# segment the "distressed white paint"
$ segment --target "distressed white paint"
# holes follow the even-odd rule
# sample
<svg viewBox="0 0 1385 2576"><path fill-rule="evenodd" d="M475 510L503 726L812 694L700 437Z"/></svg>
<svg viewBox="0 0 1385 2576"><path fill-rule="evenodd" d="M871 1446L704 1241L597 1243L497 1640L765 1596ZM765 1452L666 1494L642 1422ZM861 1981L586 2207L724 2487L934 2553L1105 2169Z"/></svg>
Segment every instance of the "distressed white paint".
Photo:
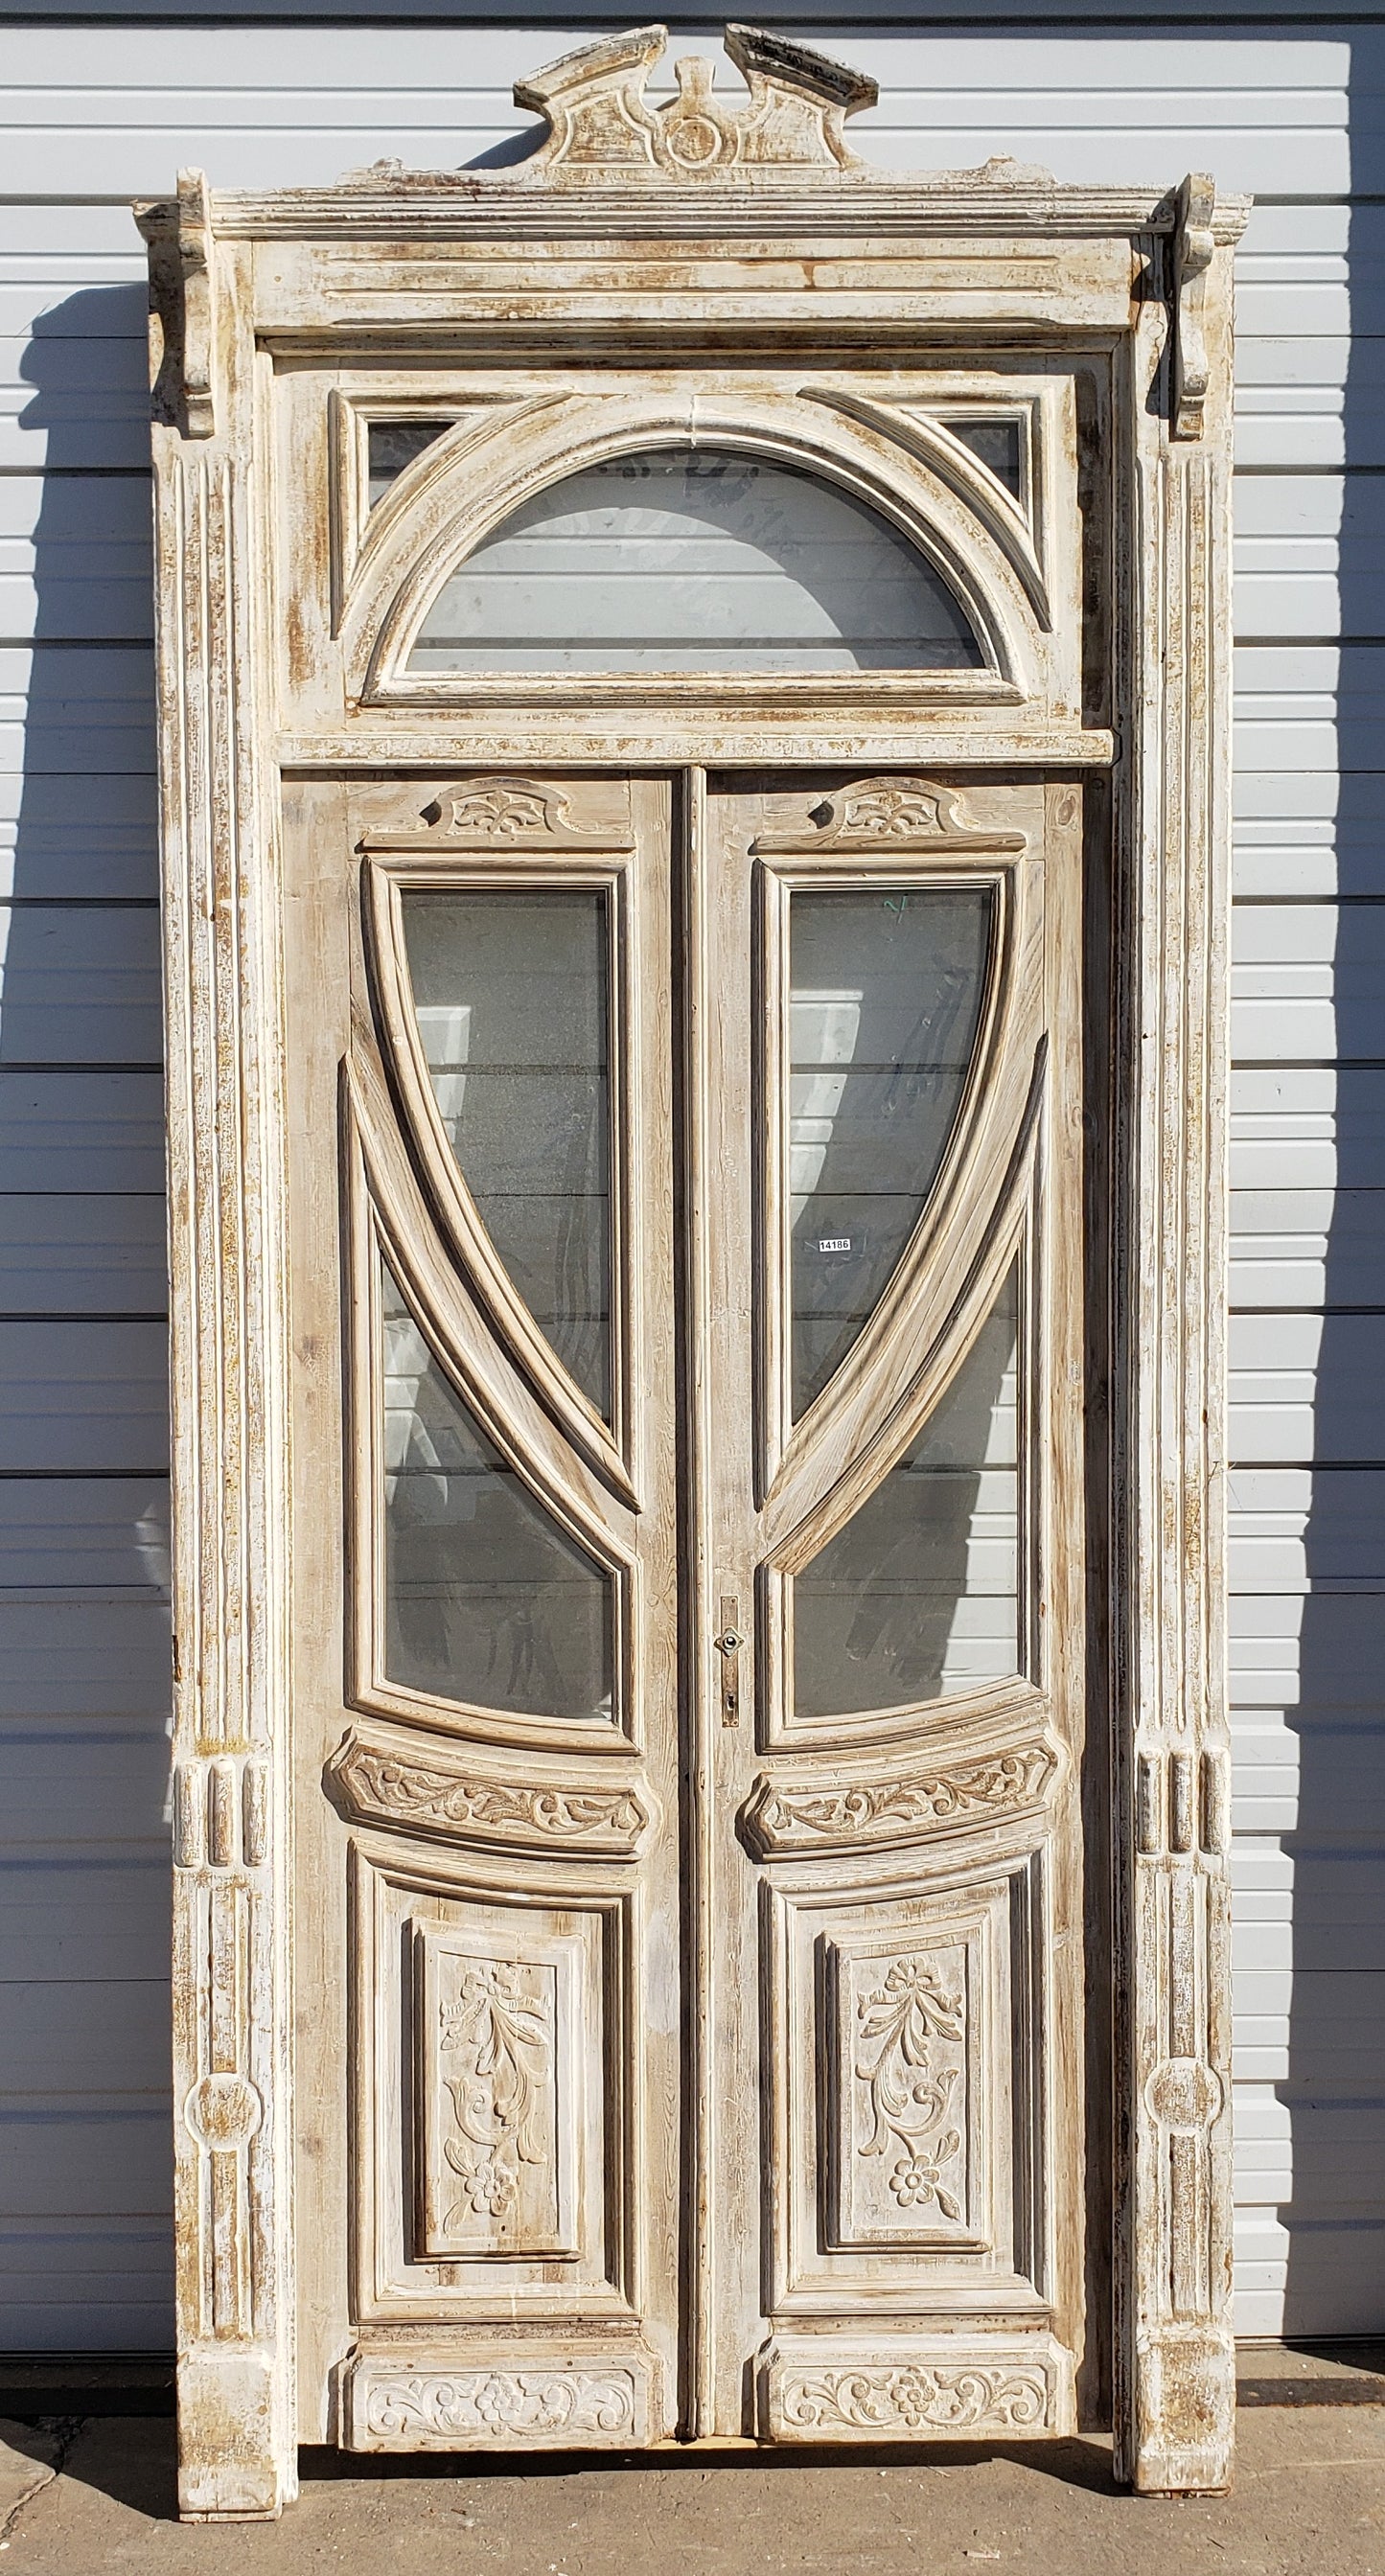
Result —
<svg viewBox="0 0 1385 2576"><path fill-rule="evenodd" d="M4 1806L7 1849L24 1861L50 1855L64 1882L37 1958L18 1948L0 1966L10 2095L0 2334L15 2347L163 2344L169 2339L163 1932L146 1935L140 1885L160 1889L165 1702L157 1565L146 1546L158 1433L146 1366L98 1320L126 1309L127 1271L74 1273L29 1205L55 1192L82 1240L100 1244L116 1197L144 1246L162 1169L159 1081L148 1031L98 1069L80 1006L16 1045L0 1018L0 1176L22 1279L4 1302L56 1320L5 1334L7 1418L29 1422L46 1475L0 1482L0 1583L21 1591L0 1676L3 1752L28 1762L26 1800ZM142 252L118 197L159 192L182 162L201 161L219 185L325 177L388 153L455 165L520 127L508 83L584 32L546 20L528 31L459 27L11 26L5 36L6 205L0 211L0 469L0 505L0 887L42 907L6 941L10 1000L51 946L46 908L75 904L121 976L140 923L107 907L154 897L151 700L146 635L145 586L132 629L111 624L103 554L143 521L147 459ZM1379 1378L1385 1324L1329 1312L1304 1367L1298 1450L1266 1449L1247 1410L1253 1455L1233 1480L1238 1822L1247 1856L1277 1854L1306 1797L1296 1880L1316 1927L1349 1859L1371 1872L1370 1941L1311 1930L1286 1876L1242 1896L1238 2027L1248 2104L1242 2124L1240 2325L1326 2332L1385 2324L1385 1843L1372 1802L1385 1734L1378 1642L1385 1611L1384 1452L1310 1472L1311 1403L1319 1398L1319 1457L1338 1457L1366 1374ZM1150 9L1152 29L960 37L803 25L881 79L888 107L853 128L872 158L928 167L1021 150L1075 176L1147 177L1205 161L1222 183L1332 200L1257 207L1240 256L1237 439L1242 466L1339 469L1385 462L1378 207L1348 208L1351 45L1310 25L1208 39ZM1379 649L1319 638L1385 632L1354 571L1345 615L1326 553L1311 576L1329 622L1243 645L1235 836L1238 893L1285 909L1284 960L1313 966L1292 897L1313 896L1354 963L1350 1017L1327 991L1258 1013L1255 1060L1235 1084L1237 1301L1299 1312L1384 1303L1375 1253L1385 1186L1385 1074L1332 1061L1381 1053L1364 973L1373 922L1333 898L1385 896L1378 824ZM1298 543L1268 477L1242 483L1240 525L1249 544ZM115 1744L130 1802L117 1822L88 1784ZM59 601L73 642L28 647L37 566L50 622ZM1272 2162L1255 2146L1260 2109L1284 2114L1275 2085L1290 2094ZM128 2044L97 2058L89 2034L119 2024ZM86 1367L94 1401L74 1413L70 1392ZM1298 557L1244 577L1285 582ZM1375 2143L1353 2163L1345 2123ZM1327 2026L1343 2033L1335 2059L1317 2054Z"/></svg>

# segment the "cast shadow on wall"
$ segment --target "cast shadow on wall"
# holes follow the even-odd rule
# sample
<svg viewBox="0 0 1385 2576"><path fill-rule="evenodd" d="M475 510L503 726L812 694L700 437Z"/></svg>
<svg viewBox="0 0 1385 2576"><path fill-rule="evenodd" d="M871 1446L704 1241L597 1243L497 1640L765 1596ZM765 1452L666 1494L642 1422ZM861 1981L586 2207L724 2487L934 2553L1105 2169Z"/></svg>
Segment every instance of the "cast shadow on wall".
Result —
<svg viewBox="0 0 1385 2576"><path fill-rule="evenodd" d="M79 292L39 317L19 371L29 398L0 430L18 494L34 493L32 655L11 644L18 687L31 661L23 772L18 784L0 1031L0 1217L6 1363L0 1418L0 1582L8 1596L0 1680L0 1812L15 1931L0 1973L5 2079L0 2128L6 2183L0 2266L0 2345L19 2350L167 2349L172 2342L167 1827L169 1676L164 1178L151 637L152 584L145 289L134 284ZM10 635L25 634L22 572L11 581Z"/></svg>

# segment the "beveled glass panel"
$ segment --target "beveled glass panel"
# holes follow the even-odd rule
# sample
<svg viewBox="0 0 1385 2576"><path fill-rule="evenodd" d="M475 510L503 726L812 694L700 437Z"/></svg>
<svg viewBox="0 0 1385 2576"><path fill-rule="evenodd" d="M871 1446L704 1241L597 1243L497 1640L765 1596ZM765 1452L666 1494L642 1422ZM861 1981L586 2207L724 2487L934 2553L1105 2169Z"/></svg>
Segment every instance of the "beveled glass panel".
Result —
<svg viewBox="0 0 1385 2576"><path fill-rule="evenodd" d="M406 891L403 900L405 939L417 1021L443 1126L491 1239L518 1293L569 1372L606 1419L611 1406L608 896L601 890L474 891Z"/></svg>
<svg viewBox="0 0 1385 2576"><path fill-rule="evenodd" d="M988 966L993 900L990 888L900 887L792 894L789 915L788 1187L790 1200L793 1412L800 1415L837 1369L882 1294L932 1189L954 1126L976 1046Z"/></svg>
<svg viewBox="0 0 1385 2576"><path fill-rule="evenodd" d="M554 1519L489 1440L436 1361L387 1270L383 1276L384 1340L385 1672L388 1680L428 1695L493 1709L572 1719L611 1715L614 1662L613 1578Z"/></svg>
<svg viewBox="0 0 1385 2576"><path fill-rule="evenodd" d="M895 1709L954 1696L1018 1670L1018 1274L1014 1268L952 1383L902 1459L794 1582L794 1685L796 1714L813 1718Z"/></svg>
<svg viewBox="0 0 1385 2576"><path fill-rule="evenodd" d="M412 672L803 671L979 668L985 659L959 599L926 558L885 518L837 485L797 469L729 450L654 449L587 467L534 496L474 549L433 602L408 661Z"/></svg>

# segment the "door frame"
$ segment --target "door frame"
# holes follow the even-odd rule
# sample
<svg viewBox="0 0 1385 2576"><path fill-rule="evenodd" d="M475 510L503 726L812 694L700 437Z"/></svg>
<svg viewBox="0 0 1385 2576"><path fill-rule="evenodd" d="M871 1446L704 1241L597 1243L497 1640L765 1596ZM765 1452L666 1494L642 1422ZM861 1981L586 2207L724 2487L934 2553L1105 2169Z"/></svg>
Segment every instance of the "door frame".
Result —
<svg viewBox="0 0 1385 2576"><path fill-rule="evenodd" d="M706 761L708 691L645 689L575 725L571 691L479 689L467 710L380 678L389 632L358 606L382 591L397 519L366 525L363 478L368 418L421 408L406 373L487 351L596 369L631 351L650 371L763 372L766 388L815 351L947 365L964 400L978 368L1032 352L1035 375L1090 363L1109 390L1108 439L1077 422L1107 481L1108 518L1089 577L1080 693L1035 640L1027 683L998 644L987 684L967 690L724 687L714 760L941 770L980 758L1109 776L1114 1107L1109 1155L1113 1371L1102 1480L1112 1503L1109 1624L1115 1875L1115 2416L1117 2473L1142 2490L1218 2490L1228 2483L1233 2421L1224 1538L1232 253L1248 209L1194 176L1172 191L1070 187L1006 162L948 179L871 171L845 145L842 119L874 101L874 84L790 42L738 28L726 40L750 94L737 110L679 65L679 96L660 109L644 97L663 31L603 39L515 87L549 128L535 157L509 171L349 179L332 188L213 195L199 172L139 214L151 261L158 665L172 1292L175 2136L181 2507L191 2520L273 2517L296 2491L289 1767L288 1299L279 777L288 768L542 766ZM994 590L1045 635L1044 513L1056 496L1035 486L1026 527L937 435L938 404L893 434L945 489L962 490L998 566ZM303 471L275 413L275 388L296 371L321 388L335 456L325 477ZM822 396L842 474L868 489L881 443L869 399ZM724 418L791 454L806 403L764 419L747 397ZM327 603L315 633L287 595L301 563ZM654 394L631 399L630 427L658 428ZM524 435L538 449L562 427L536 416Z"/></svg>

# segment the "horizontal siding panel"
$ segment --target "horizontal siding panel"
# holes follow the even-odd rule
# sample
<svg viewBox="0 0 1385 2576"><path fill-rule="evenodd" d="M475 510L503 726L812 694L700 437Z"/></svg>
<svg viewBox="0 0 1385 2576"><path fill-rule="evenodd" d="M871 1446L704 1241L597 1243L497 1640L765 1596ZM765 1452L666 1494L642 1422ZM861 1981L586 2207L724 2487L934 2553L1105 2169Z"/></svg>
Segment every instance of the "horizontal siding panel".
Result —
<svg viewBox="0 0 1385 2576"><path fill-rule="evenodd" d="M10 916L0 1089L0 1186L28 1194L0 1204L0 1304L51 1319L6 1342L0 1431L36 1469L86 1464L91 1474L0 1479L0 1842L29 1859L6 1953L44 1981L0 1987L0 2047L24 2115L1 2129L0 2339L36 2347L168 2341L165 1824L168 1637L162 1333L132 1342L163 1299L161 1107L157 1077L100 1068L158 1061L156 922L76 907L154 892L153 698L148 652L102 649L149 633L148 422L141 257L124 207L0 208L0 464L104 469L0 487L0 890L43 900ZM1236 1742L1237 1906L1239 2075L1252 2108L1241 2165L1242 2327L1273 2332L1286 2311L1301 2331L1366 2330L1385 2320L1381 2103L1305 2102L1303 2092L1385 2091L1385 1591L1333 1592L1333 1584L1385 1584L1385 1468L1385 1397L1385 1321L1278 1312L1385 1300L1385 1075L1320 1071L1319 1054L1385 1055L1382 920L1320 904L1271 915L1274 896L1385 893L1385 662L1368 648L1313 640L1385 630L1381 496L1365 477L1245 475L1237 487L1238 769L1235 800L1237 1044L1291 1066L1236 1077L1235 1420L1258 1458L1232 1477ZM521 129L511 79L578 40L479 28L332 29L245 26L87 29L69 55L40 27L7 31L6 189L50 188L54 152L78 157L85 189L152 193L199 159L219 186L326 178L385 154L449 165ZM905 167L966 166L1005 149L1085 179L1215 168L1220 183L1326 191L1347 181L1347 44L1187 37L891 37L824 25L822 38L881 79L884 105L853 129L865 158ZM1378 209L1256 207L1241 256L1237 459L1253 467L1385 464L1385 221ZM1372 152L1381 107L1363 101L1359 47L1354 149ZM1293 2096L1279 2128L1259 2113L1277 2085ZM1351 1969L1321 1956L1346 1921ZM1311 2188L1325 2156L1336 2193Z"/></svg>
<svg viewBox="0 0 1385 2576"><path fill-rule="evenodd" d="M76 1069L9 1070L0 1065L0 1190L64 1192L161 1191L166 1174L162 1075L158 1072Z"/></svg>
<svg viewBox="0 0 1385 2576"><path fill-rule="evenodd" d="M53 1588L104 1593L126 1589L166 1596L169 1580L169 1486L166 1474L137 1477L0 1477L0 1590Z"/></svg>
<svg viewBox="0 0 1385 2576"><path fill-rule="evenodd" d="M94 2102L102 2096L151 2095L160 2108L169 2095L170 2033L169 1993L166 1975L144 1980L66 1985L0 1982L0 2059L7 2069L7 2090L21 2107L26 2096L44 2096L50 2102L74 2095Z"/></svg>
<svg viewBox="0 0 1385 2576"><path fill-rule="evenodd" d="M165 1718L171 1698L170 1621L167 1603L116 1592L68 1599L59 1594L7 1594L0 1638L0 1721L37 1722L46 1718L123 1717L142 1728L151 1717Z"/></svg>
<svg viewBox="0 0 1385 2576"><path fill-rule="evenodd" d="M10 1320L0 1323L0 1472L24 1474L65 1469L78 1473L113 1470L126 1475L161 1471L167 1464L167 1335L158 1321Z"/></svg>
<svg viewBox="0 0 1385 2576"><path fill-rule="evenodd" d="M1231 1202L1231 1300L1235 1307L1306 1307L1385 1303L1385 1189L1312 1192L1234 1190Z"/></svg>
<svg viewBox="0 0 1385 2576"><path fill-rule="evenodd" d="M170 1873L165 1857L153 1854L125 1860L40 1859L22 1865L11 1861L0 1875L0 1948L9 1981L111 1983L120 1987L168 1976L170 1934ZM82 2191L74 2200L55 2199L31 2205L60 2210L65 2207L100 2209L103 2186L112 2192L110 2207L129 2206L127 2193L112 2177L91 2177L95 2200ZM6 2150L25 2122L14 2120L6 2104L0 2101L0 2208L26 2206L6 2185Z"/></svg>
<svg viewBox="0 0 1385 2576"><path fill-rule="evenodd" d="M7 1855L99 1847L115 1854L120 1847L166 1857L170 1751L164 1727L154 1712L141 1727L65 1730L55 1726L27 1729L12 1725L0 1729L0 1850ZM0 1995L4 1990L4 1962L0 1959ZM7 2061L0 2041L0 2065Z"/></svg>
<svg viewBox="0 0 1385 2576"><path fill-rule="evenodd" d="M32 902L0 908L0 1021L9 1058L41 1065L120 1064L159 1061L162 1045L160 929L155 907L79 907Z"/></svg>
<svg viewBox="0 0 1385 2576"><path fill-rule="evenodd" d="M88 121L82 101L103 99L111 116L132 91L151 98L239 95L267 103L294 89L326 99L358 97L363 114L374 97L407 90L425 111L454 87L508 96L514 78L537 67L533 47L552 39L568 50L604 31L564 16L560 37L547 20L531 30L498 27L478 8L478 24L452 28L334 29L329 66L318 35L300 26L257 27L234 20L207 30L179 24L174 55L165 32L138 28L141 9L123 7L121 27L83 26L78 62L50 32L20 24L6 31L6 83L16 98L56 94L76 125ZM1322 94L1340 101L1352 74L1351 46L1336 35L1284 38L1258 31L1252 54L1244 42L1206 34L1160 42L1158 33L1098 29L1090 34L1025 35L1008 26L1001 42L949 32L887 35L838 17L836 42L855 42L857 63L877 78L886 96L909 96L918 103L913 122L923 132L931 108L942 122L938 92L972 90L981 100L1013 94L1059 118L1058 103L1079 99L1083 116L1115 99L1194 91L1226 102L1227 114L1270 121L1292 98ZM717 40L693 31L679 45L712 60L729 90L739 87ZM870 130L863 117L852 132Z"/></svg>
<svg viewBox="0 0 1385 2576"><path fill-rule="evenodd" d="M133 1313L158 1316L167 1308L167 1265L164 1204L161 1198L107 1195L84 1197L44 1195L0 1197L0 1315L18 1313L58 1315Z"/></svg>
<svg viewBox="0 0 1385 2576"><path fill-rule="evenodd" d="M58 2104L0 2112L0 2204L17 2216L51 2222L79 2207L87 2218L161 2215L170 2207L171 2119L167 2102L148 2099L105 2109L67 2109Z"/></svg>

